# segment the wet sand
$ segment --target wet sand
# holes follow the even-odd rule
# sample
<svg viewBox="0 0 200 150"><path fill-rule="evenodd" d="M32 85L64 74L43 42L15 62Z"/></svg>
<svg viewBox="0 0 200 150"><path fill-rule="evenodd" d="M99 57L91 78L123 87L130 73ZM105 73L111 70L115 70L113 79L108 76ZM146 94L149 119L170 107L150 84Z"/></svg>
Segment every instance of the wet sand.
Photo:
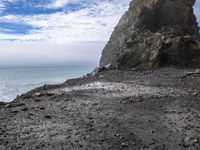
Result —
<svg viewBox="0 0 200 150"><path fill-rule="evenodd" d="M200 75L196 74L186 75L186 72L191 70L165 68L165 69L150 71L122 71L112 70L100 73L96 75L77 79L71 79L60 85L44 86L33 90L23 95L18 97L11 104L0 103L0 149L5 150L16 150L14 149L31 150L39 149L46 150L108 150L106 149L117 150L125 149L130 150L152 150L156 149L161 150L196 150L200 148Z"/></svg>

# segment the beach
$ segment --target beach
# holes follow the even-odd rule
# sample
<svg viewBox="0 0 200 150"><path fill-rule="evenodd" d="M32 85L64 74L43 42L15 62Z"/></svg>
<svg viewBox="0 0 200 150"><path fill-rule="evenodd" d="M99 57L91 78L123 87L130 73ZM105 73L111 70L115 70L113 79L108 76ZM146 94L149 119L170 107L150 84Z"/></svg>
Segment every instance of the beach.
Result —
<svg viewBox="0 0 200 150"><path fill-rule="evenodd" d="M160 69L147 71L127 71L111 70L80 78L67 80L64 84L45 86L40 87L18 97L12 103L1 103L0 114L0 149L20 149L24 150L33 149L42 149L46 150L63 149L68 149L72 150L83 149L93 150L112 149L118 150L125 149L129 150L148 149L162 149L181 150L186 149L191 150L200 148L200 102L199 100L200 92L199 88L200 84L200 75L191 73L196 70L164 68Z"/></svg>

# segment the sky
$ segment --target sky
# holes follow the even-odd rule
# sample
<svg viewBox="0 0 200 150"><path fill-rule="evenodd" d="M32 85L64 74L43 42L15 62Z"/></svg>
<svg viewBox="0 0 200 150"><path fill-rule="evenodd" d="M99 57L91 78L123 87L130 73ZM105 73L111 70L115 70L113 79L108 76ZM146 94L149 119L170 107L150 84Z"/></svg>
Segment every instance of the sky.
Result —
<svg viewBox="0 0 200 150"><path fill-rule="evenodd" d="M29 66L46 65L71 65L75 64L94 65L98 65L102 50L109 38L113 30L121 16L126 11L131 0L0 0L0 66L21 66L25 65ZM195 12L200 24L200 0L197 0L195 7Z"/></svg>

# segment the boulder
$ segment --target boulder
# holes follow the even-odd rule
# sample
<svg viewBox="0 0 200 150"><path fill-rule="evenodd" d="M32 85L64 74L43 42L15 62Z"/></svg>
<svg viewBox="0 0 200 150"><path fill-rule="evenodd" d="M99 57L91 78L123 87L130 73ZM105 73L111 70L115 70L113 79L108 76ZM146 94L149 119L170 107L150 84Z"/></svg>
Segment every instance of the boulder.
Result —
<svg viewBox="0 0 200 150"><path fill-rule="evenodd" d="M108 64L102 67L96 67L92 72L92 73L88 74L93 76L101 72L111 70L116 68L111 64Z"/></svg>
<svg viewBox="0 0 200 150"><path fill-rule="evenodd" d="M123 15L118 24L115 28L113 32L109 41L103 50L102 55L100 62L100 67L103 67L109 64L119 69L130 69L134 68L141 69L149 69L168 66L185 67L200 67L200 40L199 29L196 18L193 12L193 5L195 4L195 0L133 0L130 4L129 10Z"/></svg>

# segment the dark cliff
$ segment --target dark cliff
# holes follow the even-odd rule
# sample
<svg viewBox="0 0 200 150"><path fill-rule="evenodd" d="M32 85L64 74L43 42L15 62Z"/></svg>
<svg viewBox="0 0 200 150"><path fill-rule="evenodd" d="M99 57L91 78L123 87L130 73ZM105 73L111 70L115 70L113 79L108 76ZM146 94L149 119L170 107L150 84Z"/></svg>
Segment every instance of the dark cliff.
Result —
<svg viewBox="0 0 200 150"><path fill-rule="evenodd" d="M103 51L100 63L100 67L110 64L120 69L129 69L134 68L147 69L165 66L192 67L200 67L200 53L199 30L196 18L193 12L193 6L196 0L133 0L130 4L129 10L123 15L111 36L111 37L108 43L105 47Z"/></svg>

